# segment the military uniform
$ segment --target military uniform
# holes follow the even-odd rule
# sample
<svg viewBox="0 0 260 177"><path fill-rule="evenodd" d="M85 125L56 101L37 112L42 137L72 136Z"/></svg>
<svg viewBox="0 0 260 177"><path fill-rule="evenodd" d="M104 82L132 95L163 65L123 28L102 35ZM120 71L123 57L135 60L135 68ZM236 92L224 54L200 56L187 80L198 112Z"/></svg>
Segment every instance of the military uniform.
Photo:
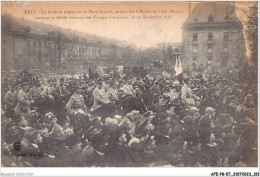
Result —
<svg viewBox="0 0 260 177"><path fill-rule="evenodd" d="M116 90L112 88L110 88L107 92L107 97L112 101L117 101L118 99L118 94Z"/></svg>
<svg viewBox="0 0 260 177"><path fill-rule="evenodd" d="M173 106L174 105L180 105L180 96L178 92L172 91L169 93L170 100Z"/></svg>
<svg viewBox="0 0 260 177"><path fill-rule="evenodd" d="M181 97L182 103L185 105L190 105L188 106L195 105L195 99L199 99L194 95L193 96L192 90L188 87L186 86L188 85L184 85L181 89L181 94L182 92Z"/></svg>
<svg viewBox="0 0 260 177"><path fill-rule="evenodd" d="M87 111L85 110L87 109L84 101L84 97L80 94L76 93L74 93L69 100L66 106L66 108L69 114L74 114L81 110L83 111Z"/></svg>
<svg viewBox="0 0 260 177"><path fill-rule="evenodd" d="M15 114L17 115L21 115L23 113L28 113L30 110L30 106L29 108L30 102L30 101L26 93L21 89L18 93L17 100L18 98L18 103L14 110L15 110Z"/></svg>
<svg viewBox="0 0 260 177"><path fill-rule="evenodd" d="M13 117L14 109L17 104L17 96L15 92L10 90L6 93L4 100L5 106L5 111L6 111L5 115L8 117Z"/></svg>
<svg viewBox="0 0 260 177"><path fill-rule="evenodd" d="M128 95L133 95L134 93L133 89L131 85L126 84L120 89L125 93L123 94L127 96Z"/></svg>
<svg viewBox="0 0 260 177"><path fill-rule="evenodd" d="M50 87L46 85L47 86L43 86L42 89L41 96L44 98L49 98L53 99L53 96L51 95L52 91Z"/></svg>
<svg viewBox="0 0 260 177"><path fill-rule="evenodd" d="M68 91L65 85L58 85L54 90L52 94L53 94L54 98L53 113L57 116L58 122L60 125L64 125L66 118L65 120L66 115L66 111L65 108L66 104L68 101L71 95Z"/></svg>
<svg viewBox="0 0 260 177"><path fill-rule="evenodd" d="M39 99L41 95L41 89L38 87L33 87L29 89L28 96L30 99L35 100Z"/></svg>
<svg viewBox="0 0 260 177"><path fill-rule="evenodd" d="M16 106L17 102L17 96L15 92L14 91L10 91L10 89L6 94L4 100L5 103L7 107L14 108Z"/></svg>
<svg viewBox="0 0 260 177"><path fill-rule="evenodd" d="M94 103L92 107L91 106L91 111L94 111L104 105L104 103L109 103L109 101L102 89L100 89L96 87L93 91Z"/></svg>
<svg viewBox="0 0 260 177"><path fill-rule="evenodd" d="M63 129L59 124L55 123L54 124L54 125L50 133L52 138L58 140L64 140L65 138L65 134Z"/></svg>
<svg viewBox="0 0 260 177"><path fill-rule="evenodd" d="M102 89L106 94L109 89L109 86L104 82L101 89Z"/></svg>
<svg viewBox="0 0 260 177"><path fill-rule="evenodd" d="M59 85L55 88L55 92L61 97L62 97L68 94L69 93L66 86L62 85L59 86Z"/></svg>

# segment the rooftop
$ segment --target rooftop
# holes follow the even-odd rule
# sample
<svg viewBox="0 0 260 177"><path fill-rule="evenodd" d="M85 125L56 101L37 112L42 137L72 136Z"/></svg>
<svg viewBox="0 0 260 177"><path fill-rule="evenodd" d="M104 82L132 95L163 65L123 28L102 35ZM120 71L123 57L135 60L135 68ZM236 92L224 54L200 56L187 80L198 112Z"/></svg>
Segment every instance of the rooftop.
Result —
<svg viewBox="0 0 260 177"><path fill-rule="evenodd" d="M36 22L14 17L8 14L4 14L1 18L2 22L2 31L13 31L25 33L24 32L29 29L30 33L40 35L49 35L47 34L53 31L56 32L61 32L68 38L72 39L79 38L80 41L86 41L96 43L101 43L105 45L116 45L120 47L123 47L133 45L131 44L130 44L125 41L118 40L116 39L112 39L95 35L79 31L68 29L63 28L49 24L42 23Z"/></svg>
<svg viewBox="0 0 260 177"><path fill-rule="evenodd" d="M186 24L207 23L211 23L230 22L235 22L233 21L239 22L239 20L235 12L235 7L233 3L231 2L200 2L195 6L193 10L188 17L185 22L184 25Z"/></svg>

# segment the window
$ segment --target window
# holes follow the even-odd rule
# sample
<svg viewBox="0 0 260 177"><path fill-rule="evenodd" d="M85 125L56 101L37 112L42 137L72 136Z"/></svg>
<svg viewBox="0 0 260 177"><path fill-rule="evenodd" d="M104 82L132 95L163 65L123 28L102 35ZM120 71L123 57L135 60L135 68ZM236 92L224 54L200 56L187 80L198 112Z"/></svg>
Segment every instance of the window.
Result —
<svg viewBox="0 0 260 177"><path fill-rule="evenodd" d="M229 33L228 32L224 32L223 39L223 40L228 41L229 39Z"/></svg>
<svg viewBox="0 0 260 177"><path fill-rule="evenodd" d="M208 44L207 47L207 52L208 54L212 54L213 52L213 45L212 44Z"/></svg>
<svg viewBox="0 0 260 177"><path fill-rule="evenodd" d="M228 52L228 46L229 45L225 44L223 46L223 53L227 54Z"/></svg>
<svg viewBox="0 0 260 177"><path fill-rule="evenodd" d="M193 56L192 60L194 60L191 62L194 62L192 63L196 65L197 63L197 59L198 57L197 56Z"/></svg>
<svg viewBox="0 0 260 177"><path fill-rule="evenodd" d="M212 41L213 39L213 33L208 33L208 41Z"/></svg>
<svg viewBox="0 0 260 177"><path fill-rule="evenodd" d="M39 47L41 47L41 41L39 41Z"/></svg>
<svg viewBox="0 0 260 177"><path fill-rule="evenodd" d="M194 22L197 22L198 20L198 18L194 18Z"/></svg>
<svg viewBox="0 0 260 177"><path fill-rule="evenodd" d="M198 52L198 45L192 45L192 52L193 54L197 54Z"/></svg>
<svg viewBox="0 0 260 177"><path fill-rule="evenodd" d="M211 13L208 17L208 22L213 22L214 20L214 18L212 14Z"/></svg>
<svg viewBox="0 0 260 177"><path fill-rule="evenodd" d="M193 41L198 41L198 33L193 33Z"/></svg>
<svg viewBox="0 0 260 177"><path fill-rule="evenodd" d="M29 40L28 42L28 46L30 46L31 45Z"/></svg>
<svg viewBox="0 0 260 177"><path fill-rule="evenodd" d="M207 57L207 64L210 65L212 64L212 57Z"/></svg>
<svg viewBox="0 0 260 177"><path fill-rule="evenodd" d="M223 48L223 53L228 53L228 48L226 47Z"/></svg>
<svg viewBox="0 0 260 177"><path fill-rule="evenodd" d="M34 47L36 47L36 41L33 42Z"/></svg>

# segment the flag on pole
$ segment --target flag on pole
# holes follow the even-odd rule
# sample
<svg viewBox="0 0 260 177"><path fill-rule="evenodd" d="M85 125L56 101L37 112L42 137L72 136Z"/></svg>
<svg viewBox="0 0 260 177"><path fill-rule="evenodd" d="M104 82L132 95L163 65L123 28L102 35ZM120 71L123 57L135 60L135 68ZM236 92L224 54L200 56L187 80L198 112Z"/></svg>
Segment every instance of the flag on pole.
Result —
<svg viewBox="0 0 260 177"><path fill-rule="evenodd" d="M182 66L181 62L180 55L177 54L176 57L176 63L174 67L176 74L176 76L180 75L182 72Z"/></svg>

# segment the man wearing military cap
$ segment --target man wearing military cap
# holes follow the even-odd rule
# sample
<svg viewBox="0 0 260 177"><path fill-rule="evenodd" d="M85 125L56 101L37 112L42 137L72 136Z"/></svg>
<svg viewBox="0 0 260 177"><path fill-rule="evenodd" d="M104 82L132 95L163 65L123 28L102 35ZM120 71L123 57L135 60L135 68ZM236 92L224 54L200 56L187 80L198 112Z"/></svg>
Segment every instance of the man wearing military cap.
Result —
<svg viewBox="0 0 260 177"><path fill-rule="evenodd" d="M30 104L34 102L33 99L31 102L27 95L27 93L29 89L29 83L23 83L18 86L20 88L18 93L17 100L18 98L18 102L14 110L15 110L15 114L19 116L25 113L29 113L30 111Z"/></svg>
<svg viewBox="0 0 260 177"><path fill-rule="evenodd" d="M109 103L110 102L107 98L106 95L102 89L102 86L103 84L101 80L100 79L97 83L97 87L93 90L94 103L91 108L91 111L95 111L96 110L102 106Z"/></svg>
<svg viewBox="0 0 260 177"><path fill-rule="evenodd" d="M61 98L65 96L69 93L66 86L65 86L64 82L64 78L60 78L59 80L58 78L57 84L54 90L54 92L56 92L57 93L60 98L61 96Z"/></svg>
<svg viewBox="0 0 260 177"><path fill-rule="evenodd" d="M117 102L118 100L117 86L115 82L110 82L109 87L109 89L107 91L107 97L108 97L110 101L114 101Z"/></svg>
<svg viewBox="0 0 260 177"><path fill-rule="evenodd" d="M182 103L186 106L192 106L196 105L196 101L199 101L200 100L199 97L198 97L192 92L191 88L189 88L187 84L188 84L189 80L188 78L183 78L185 79L179 79L181 80L180 84L182 85L181 92L181 97Z"/></svg>
<svg viewBox="0 0 260 177"><path fill-rule="evenodd" d="M132 87L129 83L130 81L127 82L123 81L122 82L120 85L122 87L120 88L123 92L125 96L133 96L134 95L134 91Z"/></svg>
<svg viewBox="0 0 260 177"><path fill-rule="evenodd" d="M9 91L6 94L4 98L5 108L4 107L5 111L5 115L8 117L13 117L14 113L14 109L17 104L17 95L15 85L15 83L12 83L12 84Z"/></svg>
<svg viewBox="0 0 260 177"><path fill-rule="evenodd" d="M71 115L75 114L80 111L86 112L87 111L87 107L86 107L82 93L82 87L79 86L81 85L77 85L75 88L75 92L74 93L70 98L66 106L66 108L68 112L69 115Z"/></svg>
<svg viewBox="0 0 260 177"><path fill-rule="evenodd" d="M32 84L33 84L33 87L30 88L28 93L28 97L32 100L36 100L40 98L41 89L40 88L40 82L38 80L34 80Z"/></svg>

